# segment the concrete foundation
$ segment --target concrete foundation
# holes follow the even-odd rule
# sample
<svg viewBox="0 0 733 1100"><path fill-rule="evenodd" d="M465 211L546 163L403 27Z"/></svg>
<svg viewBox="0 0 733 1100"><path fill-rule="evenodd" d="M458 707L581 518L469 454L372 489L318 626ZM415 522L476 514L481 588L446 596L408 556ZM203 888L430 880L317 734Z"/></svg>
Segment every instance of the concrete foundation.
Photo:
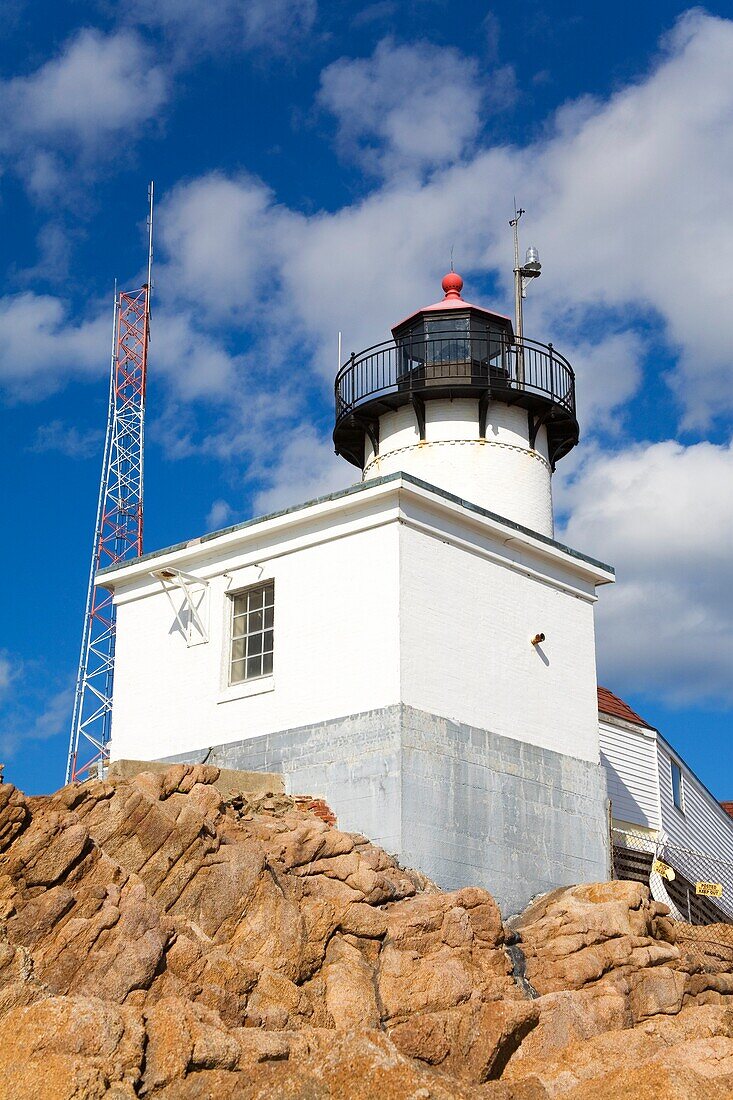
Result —
<svg viewBox="0 0 733 1100"><path fill-rule="evenodd" d="M607 879L610 873L606 782L601 766L440 717L401 704L324 723L251 738L169 758L176 761L204 762L241 771L282 772L289 794L307 793L325 798L343 829L360 832L449 890L479 884L494 895L506 916L523 909L533 896L562 885Z"/></svg>

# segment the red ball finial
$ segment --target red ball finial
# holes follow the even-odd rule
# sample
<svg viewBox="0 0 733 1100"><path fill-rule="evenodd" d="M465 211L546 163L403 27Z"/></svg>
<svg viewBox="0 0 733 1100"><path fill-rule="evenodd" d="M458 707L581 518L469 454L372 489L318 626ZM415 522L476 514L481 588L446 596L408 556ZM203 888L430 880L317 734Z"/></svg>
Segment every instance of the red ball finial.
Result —
<svg viewBox="0 0 733 1100"><path fill-rule="evenodd" d="M444 276L441 284L446 298L456 299L461 297L461 292L464 284L462 278L456 273L452 271Z"/></svg>

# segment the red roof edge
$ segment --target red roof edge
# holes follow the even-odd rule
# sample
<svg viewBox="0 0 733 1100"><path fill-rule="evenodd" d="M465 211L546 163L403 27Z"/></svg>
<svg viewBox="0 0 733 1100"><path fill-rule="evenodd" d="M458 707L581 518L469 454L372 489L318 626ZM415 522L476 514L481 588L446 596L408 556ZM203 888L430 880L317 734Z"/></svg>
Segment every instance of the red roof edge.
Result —
<svg viewBox="0 0 733 1100"><path fill-rule="evenodd" d="M720 803L721 806L727 814L733 818L733 802L729 801L725 801Z"/></svg>
<svg viewBox="0 0 733 1100"><path fill-rule="evenodd" d="M601 713L616 717L647 729L655 729L642 718L623 700L608 689L599 685L597 689L598 699L598 708Z"/></svg>

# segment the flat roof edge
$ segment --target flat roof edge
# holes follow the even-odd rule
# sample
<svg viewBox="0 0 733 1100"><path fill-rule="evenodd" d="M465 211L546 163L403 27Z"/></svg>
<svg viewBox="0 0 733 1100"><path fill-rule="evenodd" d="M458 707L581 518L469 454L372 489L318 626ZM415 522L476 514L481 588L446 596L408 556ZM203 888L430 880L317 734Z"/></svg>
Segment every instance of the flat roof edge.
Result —
<svg viewBox="0 0 733 1100"><path fill-rule="evenodd" d="M397 481L401 481L466 510L482 518L488 519L520 534L563 553L570 557L615 577L615 568L576 550L547 536L515 522L403 471L397 471L313 499L260 517L254 517L236 524L135 557L99 570L96 575L99 579L109 577L127 568L158 559L167 555L204 545L222 536L240 531L245 531L259 524L292 515L318 505L340 500Z"/></svg>

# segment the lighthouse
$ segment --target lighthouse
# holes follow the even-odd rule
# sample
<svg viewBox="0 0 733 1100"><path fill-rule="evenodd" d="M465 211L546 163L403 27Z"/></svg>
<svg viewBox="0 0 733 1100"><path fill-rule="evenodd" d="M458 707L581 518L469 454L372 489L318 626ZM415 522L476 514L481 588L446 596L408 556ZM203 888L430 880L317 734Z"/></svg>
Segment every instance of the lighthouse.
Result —
<svg viewBox="0 0 733 1100"><path fill-rule="evenodd" d="M478 884L492 891L506 913L519 910L537 893L565 884L603 879L609 874L608 798L599 745L594 619L598 588L614 580L613 568L555 540L551 482L556 463L578 443L574 370L552 344L526 339L508 317L463 298L463 279L451 270L442 281L442 298L393 325L391 340L350 356L336 376L334 447L361 475L351 488L181 543L98 573L97 584L112 590L118 619L110 758L204 762L230 768L282 773L288 790L325 797L343 828L365 834L446 889Z"/></svg>
<svg viewBox="0 0 733 1100"><path fill-rule="evenodd" d="M336 380L336 419L334 438L336 452L361 469L365 481L401 470L547 536L553 537L551 476L556 464L578 441L574 373L568 361L551 346L515 335L510 318L463 300L463 279L451 270L442 280L443 300L416 311L392 328L392 339L353 356L341 367Z"/></svg>

